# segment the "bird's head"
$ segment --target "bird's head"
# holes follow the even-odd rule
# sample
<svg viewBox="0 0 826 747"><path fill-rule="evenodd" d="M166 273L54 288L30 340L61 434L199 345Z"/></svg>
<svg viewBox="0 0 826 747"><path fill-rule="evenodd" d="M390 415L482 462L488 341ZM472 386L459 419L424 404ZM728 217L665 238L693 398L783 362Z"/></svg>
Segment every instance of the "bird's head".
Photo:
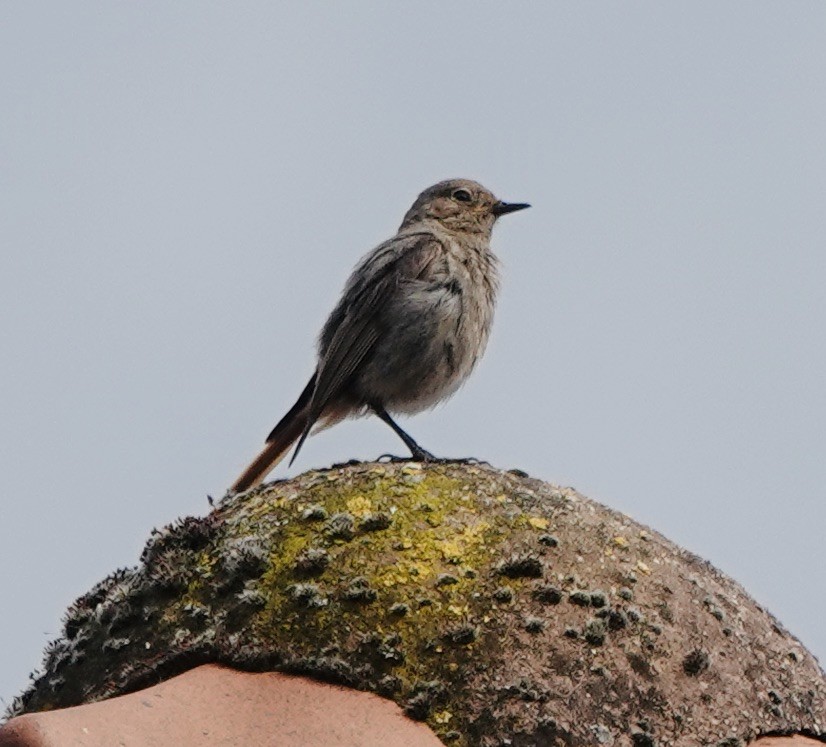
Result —
<svg viewBox="0 0 826 747"><path fill-rule="evenodd" d="M436 221L446 229L455 233L489 234L497 218L502 215L529 207L527 203L507 203L500 200L479 183L464 179L452 179L440 182L428 188L421 193L405 216L401 228L407 228L420 222Z"/></svg>

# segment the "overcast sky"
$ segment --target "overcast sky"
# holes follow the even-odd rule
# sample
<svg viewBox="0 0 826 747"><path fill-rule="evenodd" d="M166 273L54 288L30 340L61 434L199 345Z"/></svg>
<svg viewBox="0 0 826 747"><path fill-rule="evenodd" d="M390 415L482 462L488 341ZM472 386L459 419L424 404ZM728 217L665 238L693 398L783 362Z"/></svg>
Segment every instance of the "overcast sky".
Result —
<svg viewBox="0 0 826 747"><path fill-rule="evenodd" d="M69 603L116 567L134 565L151 528L208 509L206 494L220 496L303 387L314 366L314 339L356 259L393 232L418 191L436 181L457 176L478 179L504 199L532 202L533 208L500 221L493 241L505 268L501 298L489 351L469 383L445 407L401 422L423 446L441 455L474 456L568 486L648 524L736 578L818 656L826 657L826 552L824 539L826 469L826 2L426 3L26 2L0 4L0 539L0 696L7 701L23 687ZM375 419L350 422L309 440L290 473L404 448L388 428Z"/></svg>

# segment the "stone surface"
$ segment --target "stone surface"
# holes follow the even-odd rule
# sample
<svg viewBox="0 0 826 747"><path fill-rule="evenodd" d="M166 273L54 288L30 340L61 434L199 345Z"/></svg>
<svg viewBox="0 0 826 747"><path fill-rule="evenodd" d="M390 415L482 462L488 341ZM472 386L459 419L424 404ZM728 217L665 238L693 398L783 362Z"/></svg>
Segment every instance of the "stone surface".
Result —
<svg viewBox="0 0 826 747"><path fill-rule="evenodd" d="M512 745L742 745L762 734L826 734L826 683L822 670L797 640L730 579L652 531L571 491L478 465L361 464L314 472L224 501L205 519L187 519L152 536L138 569L117 572L79 600L67 613L64 637L50 645L42 674L14 705L13 713L63 707L132 692L206 662L221 662L245 670L299 673L379 693L398 702L411 717L424 720L449 745L499 745L506 737Z"/></svg>

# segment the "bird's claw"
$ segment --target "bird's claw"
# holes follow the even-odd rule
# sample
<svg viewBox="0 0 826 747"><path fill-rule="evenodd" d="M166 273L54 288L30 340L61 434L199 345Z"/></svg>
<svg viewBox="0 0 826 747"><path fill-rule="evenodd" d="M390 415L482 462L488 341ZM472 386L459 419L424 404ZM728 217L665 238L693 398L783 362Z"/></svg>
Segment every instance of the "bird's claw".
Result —
<svg viewBox="0 0 826 747"><path fill-rule="evenodd" d="M376 461L380 463L393 464L405 463L413 461L421 461L412 457L404 456L399 456L388 453L385 453L377 457Z"/></svg>

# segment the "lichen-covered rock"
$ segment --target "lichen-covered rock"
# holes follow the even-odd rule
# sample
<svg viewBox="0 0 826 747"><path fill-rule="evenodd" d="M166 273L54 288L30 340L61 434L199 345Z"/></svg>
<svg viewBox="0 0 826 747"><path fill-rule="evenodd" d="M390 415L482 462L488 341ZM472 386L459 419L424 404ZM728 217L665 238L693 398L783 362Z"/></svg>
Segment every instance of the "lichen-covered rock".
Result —
<svg viewBox="0 0 826 747"><path fill-rule="evenodd" d="M739 586L707 564L629 519L568 490L480 465L360 464L313 472L224 500L207 518L184 520L152 536L137 569L118 571L78 600L66 614L64 636L48 648L43 672L11 708L14 714L79 704L139 689L204 662L218 662L244 669L302 673L378 693L398 701L414 718L423 719L450 745L743 745L759 734L803 733L826 738L826 678L813 657Z"/></svg>

